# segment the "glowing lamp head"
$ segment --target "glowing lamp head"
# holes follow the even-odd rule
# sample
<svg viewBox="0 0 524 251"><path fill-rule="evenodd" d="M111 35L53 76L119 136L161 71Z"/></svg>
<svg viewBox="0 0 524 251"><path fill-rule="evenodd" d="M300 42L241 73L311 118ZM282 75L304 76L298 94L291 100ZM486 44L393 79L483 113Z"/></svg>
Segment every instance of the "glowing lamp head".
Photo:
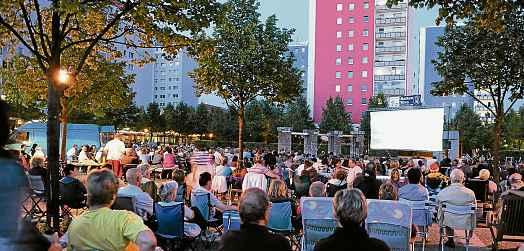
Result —
<svg viewBox="0 0 524 251"><path fill-rule="evenodd" d="M70 80L70 75L68 71L63 69L60 69L57 74L57 81L61 84L68 84Z"/></svg>

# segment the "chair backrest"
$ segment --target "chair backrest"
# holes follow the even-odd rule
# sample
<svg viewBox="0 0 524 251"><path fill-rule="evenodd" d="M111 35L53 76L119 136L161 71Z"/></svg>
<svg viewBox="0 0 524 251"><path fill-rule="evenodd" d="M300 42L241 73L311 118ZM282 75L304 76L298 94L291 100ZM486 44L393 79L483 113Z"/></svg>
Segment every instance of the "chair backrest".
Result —
<svg viewBox="0 0 524 251"><path fill-rule="evenodd" d="M302 197L300 201L302 217L303 229L302 250L307 251L313 250L316 243L321 239L329 237L334 231L337 225L336 220L333 213L332 198L324 197Z"/></svg>
<svg viewBox="0 0 524 251"><path fill-rule="evenodd" d="M224 232L239 230L240 230L241 221L240 219L239 212L235 210L228 210L223 213L223 226Z"/></svg>
<svg viewBox="0 0 524 251"><path fill-rule="evenodd" d="M115 201L111 207L112 209L117 210L127 210L136 213L135 205L135 201L134 197L126 196L117 196L115 200Z"/></svg>
<svg viewBox="0 0 524 251"><path fill-rule="evenodd" d="M470 179L465 182L465 186L470 189L474 191L476 200L483 202L486 202L488 199L489 182L488 180Z"/></svg>
<svg viewBox="0 0 524 251"><path fill-rule="evenodd" d="M459 206L444 202L440 206L442 211L439 213L440 217L439 221L441 226L446 226L455 229L471 230L475 228L476 222L476 207L474 204L468 205L461 205Z"/></svg>
<svg viewBox="0 0 524 251"><path fill-rule="evenodd" d="M412 223L417 226L424 226L422 227L428 226L432 224L432 214L433 204L430 200L426 201L422 200L418 201L402 199L402 197L399 201L409 204L412 210Z"/></svg>
<svg viewBox="0 0 524 251"><path fill-rule="evenodd" d="M285 202L272 203L269 219L267 226L269 229L279 231L292 231L293 229L291 221L292 215L292 209L290 200Z"/></svg>
<svg viewBox="0 0 524 251"><path fill-rule="evenodd" d="M501 223L503 230L504 234L519 236L524 236L524 196L519 198L507 198L503 199L502 211L501 216Z"/></svg>
<svg viewBox="0 0 524 251"><path fill-rule="evenodd" d="M184 204L181 202L169 203L165 203L161 202L159 203L155 203L155 213L157 221L157 227L156 234L163 237L168 238L183 238L184 234Z"/></svg>
<svg viewBox="0 0 524 251"><path fill-rule="evenodd" d="M406 203L398 201L382 200L368 199L368 214L366 222L366 227L370 236L382 240L393 250L410 250L410 247L409 243L411 235L412 213L410 205Z"/></svg>
<svg viewBox="0 0 524 251"><path fill-rule="evenodd" d="M210 194L208 193L203 193L199 194L192 194L191 203L192 207L196 207L200 212L203 218L206 222L210 220L210 213L211 215L210 208Z"/></svg>
<svg viewBox="0 0 524 251"><path fill-rule="evenodd" d="M178 202L184 202L185 198L186 189L186 185L184 182L182 185L181 184L177 190L177 193L175 201Z"/></svg>
<svg viewBox="0 0 524 251"><path fill-rule="evenodd" d="M38 175L29 175L29 181L31 189L34 191L42 192L45 191L45 186L42 177Z"/></svg>

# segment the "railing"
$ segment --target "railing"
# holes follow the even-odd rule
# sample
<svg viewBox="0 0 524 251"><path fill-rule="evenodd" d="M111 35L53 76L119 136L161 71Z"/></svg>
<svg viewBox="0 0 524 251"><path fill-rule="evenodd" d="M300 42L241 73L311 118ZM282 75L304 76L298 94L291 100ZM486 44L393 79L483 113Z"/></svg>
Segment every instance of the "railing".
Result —
<svg viewBox="0 0 524 251"><path fill-rule="evenodd" d="M389 47L377 47L375 51L378 53L395 53L393 52L399 53L407 51L405 46L391 46Z"/></svg>
<svg viewBox="0 0 524 251"><path fill-rule="evenodd" d="M402 11L407 9L407 4L400 4L393 6L389 7L385 5L379 5L375 7L375 8L377 12L385 12L398 11Z"/></svg>
<svg viewBox="0 0 524 251"><path fill-rule="evenodd" d="M379 39L383 39L400 38L404 38L406 36L406 32L379 32L381 33L376 33L376 38Z"/></svg>
<svg viewBox="0 0 524 251"><path fill-rule="evenodd" d="M388 66L405 66L405 64L406 64L404 60L400 60L402 61L379 61L375 62L375 66L377 67Z"/></svg>
<svg viewBox="0 0 524 251"><path fill-rule="evenodd" d="M379 25L389 25L393 24L394 25L405 24L406 22L406 17L397 17L395 18L377 18L376 20L376 24Z"/></svg>
<svg viewBox="0 0 524 251"><path fill-rule="evenodd" d="M378 81L383 81L400 80L405 80L405 76L403 75L375 75L375 80Z"/></svg>

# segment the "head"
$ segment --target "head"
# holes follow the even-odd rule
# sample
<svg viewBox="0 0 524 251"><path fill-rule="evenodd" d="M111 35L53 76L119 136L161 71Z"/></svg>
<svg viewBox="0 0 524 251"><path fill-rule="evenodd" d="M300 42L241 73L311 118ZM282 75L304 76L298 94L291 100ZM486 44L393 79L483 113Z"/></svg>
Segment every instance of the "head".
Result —
<svg viewBox="0 0 524 251"><path fill-rule="evenodd" d="M267 224L269 217L269 213L270 203L268 198L265 192L258 188L250 188L243 192L239 202L239 209L240 217L243 224L248 223L264 225Z"/></svg>
<svg viewBox="0 0 524 251"><path fill-rule="evenodd" d="M463 171L459 169L453 169L450 175L451 184L452 183L460 183L460 184L464 182L465 176Z"/></svg>
<svg viewBox="0 0 524 251"><path fill-rule="evenodd" d="M340 180L341 180L341 181L346 179L347 175L347 173L343 170L339 169L341 170L337 170L335 173L335 179Z"/></svg>
<svg viewBox="0 0 524 251"><path fill-rule="evenodd" d="M131 168L127 170L126 175L126 179L128 183L129 184L133 185L138 186L141 184L141 174L138 168Z"/></svg>
<svg viewBox="0 0 524 251"><path fill-rule="evenodd" d="M334 159L333 161L333 165L336 169L337 168L341 167L342 163L341 165L341 160L339 159Z"/></svg>
<svg viewBox="0 0 524 251"><path fill-rule="evenodd" d="M524 185L524 183L522 179L522 175L518 173L513 173L508 179L510 183L511 187L511 189L513 189L517 190L523 187Z"/></svg>
<svg viewBox="0 0 524 251"><path fill-rule="evenodd" d="M88 151L88 147L89 146L85 145L83 147L82 145L81 151L86 152Z"/></svg>
<svg viewBox="0 0 524 251"><path fill-rule="evenodd" d="M182 184L184 183L185 179L185 175L183 170L179 169L175 169L173 172L173 181L174 179L177 183Z"/></svg>
<svg viewBox="0 0 524 251"><path fill-rule="evenodd" d="M398 160L392 160L389 165L389 168L392 169L396 169L400 168L400 165Z"/></svg>
<svg viewBox="0 0 524 251"><path fill-rule="evenodd" d="M356 162L352 159L349 159L348 162L348 167L351 168L355 167L356 166Z"/></svg>
<svg viewBox="0 0 524 251"><path fill-rule="evenodd" d="M422 174L420 169L416 168L412 168L408 171L407 176L409 184L418 184L421 182Z"/></svg>
<svg viewBox="0 0 524 251"><path fill-rule="evenodd" d="M177 193L178 187L178 183L175 181L169 181L160 186L159 193L159 194L162 201L167 202L171 202L176 200Z"/></svg>
<svg viewBox="0 0 524 251"><path fill-rule="evenodd" d="M379 189L379 199L382 200L398 200L398 192L396 186L389 182L386 182L381 185Z"/></svg>
<svg viewBox="0 0 524 251"><path fill-rule="evenodd" d="M207 172L203 172L205 173L201 173L199 179L199 185L204 188L208 190L210 190L212 185L212 181L211 174Z"/></svg>
<svg viewBox="0 0 524 251"><path fill-rule="evenodd" d="M343 227L356 224L359 225L366 219L367 215L367 204L366 199L364 195L360 190L355 188L339 190L335 195L333 200L333 204L335 217L338 221Z"/></svg>
<svg viewBox="0 0 524 251"><path fill-rule="evenodd" d="M440 168L439 169L439 164L437 162L433 162L430 166L429 169L430 173L435 173L439 172Z"/></svg>
<svg viewBox="0 0 524 251"><path fill-rule="evenodd" d="M400 180L400 173L399 169L394 169L391 171L390 178L392 182L399 182Z"/></svg>
<svg viewBox="0 0 524 251"><path fill-rule="evenodd" d="M73 146L72 146L74 149L78 149L78 145L77 144L73 144ZM36 146L35 147L36 149Z"/></svg>
<svg viewBox="0 0 524 251"><path fill-rule="evenodd" d="M281 180L273 180L270 185L269 187L268 196L270 200L275 200L284 199L288 198L288 193L286 184Z"/></svg>
<svg viewBox="0 0 524 251"><path fill-rule="evenodd" d="M376 176L376 167L374 163L371 162L367 164L365 169L364 172L369 175L372 176Z"/></svg>
<svg viewBox="0 0 524 251"><path fill-rule="evenodd" d="M67 176L74 177L78 175L78 167L75 166L71 164L67 164L63 170L64 174Z"/></svg>
<svg viewBox="0 0 524 251"><path fill-rule="evenodd" d="M117 191L119 186L118 184L118 180L111 170L105 169L100 169L98 170L94 170L89 173L87 180L87 203L90 207L97 206L104 206L108 207L111 206L116 196Z"/></svg>
<svg viewBox="0 0 524 251"><path fill-rule="evenodd" d="M31 168L40 167L44 167L45 160L43 156L37 155L36 155L32 157L30 162L31 164Z"/></svg>
<svg viewBox="0 0 524 251"><path fill-rule="evenodd" d="M138 169L142 177L150 179L150 173L151 175L150 165L146 163L145 163L137 166Z"/></svg>
<svg viewBox="0 0 524 251"><path fill-rule="evenodd" d="M482 180L488 180L490 176L490 171L487 169L481 169L479 172L479 179Z"/></svg>
<svg viewBox="0 0 524 251"><path fill-rule="evenodd" d="M309 196L312 197L324 197L326 196L326 192L324 183L320 182L321 181L316 181L311 184L309 190Z"/></svg>

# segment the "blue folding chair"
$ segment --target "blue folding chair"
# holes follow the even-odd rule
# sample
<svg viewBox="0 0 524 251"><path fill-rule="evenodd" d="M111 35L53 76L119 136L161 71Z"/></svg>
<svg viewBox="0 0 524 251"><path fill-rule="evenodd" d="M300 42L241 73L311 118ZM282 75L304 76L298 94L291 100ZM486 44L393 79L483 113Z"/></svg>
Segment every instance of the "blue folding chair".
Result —
<svg viewBox="0 0 524 251"><path fill-rule="evenodd" d="M233 231L238 231L240 230L241 222L239 214L239 212L235 210L228 210L223 213L223 230L224 232Z"/></svg>
<svg viewBox="0 0 524 251"><path fill-rule="evenodd" d="M290 240L290 245L298 248L299 246L292 223L291 218L292 220L292 207L290 201L284 201L286 202L272 203L269 219L267 226L269 230L275 233L280 234L286 237Z"/></svg>
<svg viewBox="0 0 524 251"><path fill-rule="evenodd" d="M301 206L303 230L303 236L301 242L301 250L306 251L312 251L316 243L320 240L328 237L332 235L337 225L336 220L333 213L332 198L324 197L301 197Z"/></svg>
<svg viewBox="0 0 524 251"><path fill-rule="evenodd" d="M366 221L366 227L370 237L376 238L382 240L389 246L391 250L404 250L409 251L410 249L411 230L412 220L412 211L409 204L397 201L368 199L367 201L368 205L368 215Z"/></svg>
<svg viewBox="0 0 524 251"><path fill-rule="evenodd" d="M431 226L432 222L433 207L431 202L422 200L418 201L414 201L410 200L400 199L400 201L409 204L412 210L412 221L413 225L418 226L417 235L422 238L422 250L425 251L425 246L429 233L429 227ZM413 251L414 249L414 243L413 244Z"/></svg>
<svg viewBox="0 0 524 251"><path fill-rule="evenodd" d="M197 208L204 221L204 225L201 225L202 230L207 230L210 228L214 229L220 236L222 233L222 224L221 220L211 217L211 213L212 207L210 203L210 193L204 193L202 194L192 194L191 199L191 206ZM217 236L211 234L211 238L207 238L207 240L210 244L216 240ZM206 236L206 231L202 231L200 236Z"/></svg>
<svg viewBox="0 0 524 251"><path fill-rule="evenodd" d="M185 247L180 247L177 245L183 246L184 232L184 204L180 202L168 203L160 202L154 204L155 213L158 226L155 233L161 242L165 240L164 250L177 250L177 248L183 249Z"/></svg>

